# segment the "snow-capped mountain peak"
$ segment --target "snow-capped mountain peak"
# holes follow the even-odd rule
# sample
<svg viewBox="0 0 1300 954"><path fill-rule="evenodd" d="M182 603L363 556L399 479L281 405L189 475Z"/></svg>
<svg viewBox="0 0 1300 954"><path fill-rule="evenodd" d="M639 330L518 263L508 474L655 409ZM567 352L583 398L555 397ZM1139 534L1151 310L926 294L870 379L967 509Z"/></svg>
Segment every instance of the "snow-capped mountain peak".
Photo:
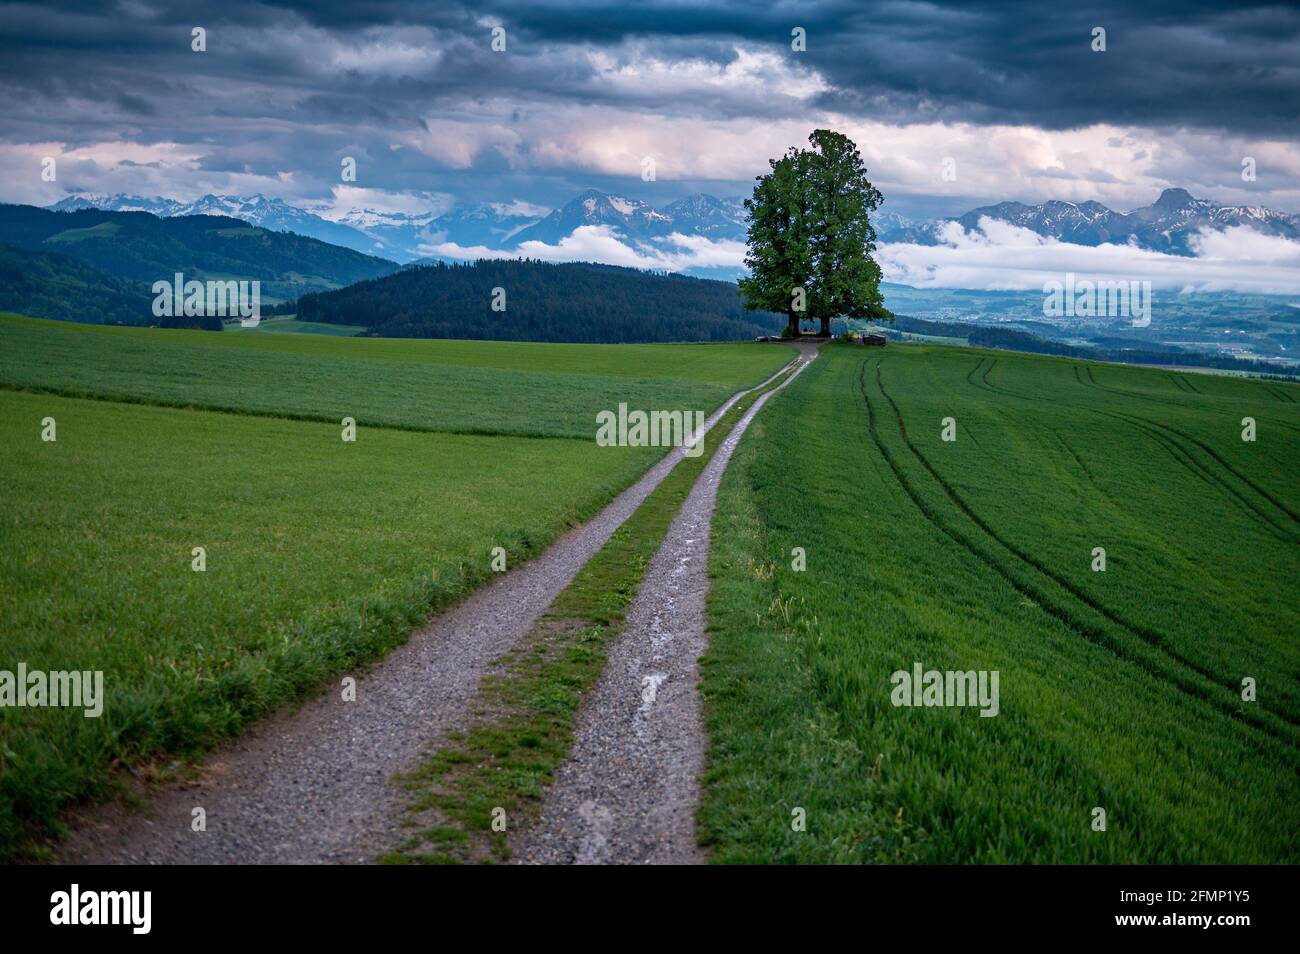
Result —
<svg viewBox="0 0 1300 954"><path fill-rule="evenodd" d="M73 193L49 207L56 211L76 211L89 208L113 211L143 211L163 217L168 217L177 214L176 210L183 208L184 204L171 199L160 197L147 198L119 193L111 195L102 193Z"/></svg>
<svg viewBox="0 0 1300 954"><path fill-rule="evenodd" d="M162 217L205 215L235 218L269 230L291 232L374 255L395 258L384 245L365 233L348 225L329 221L307 210L277 197L269 197L259 193L248 196L206 194L188 203L161 197L146 198L121 194L111 196L87 193L75 193L49 207L57 211L76 211L80 209L93 208L111 211L143 211ZM404 260L414 258L413 253Z"/></svg>
<svg viewBox="0 0 1300 954"><path fill-rule="evenodd" d="M64 212L85 208L144 211L165 217L185 215L216 215L237 218L270 230L289 231L403 262L412 261L442 243L462 247L513 250L529 240L555 245L583 226L607 226L632 243L660 240L673 233L703 236L715 240L743 241L748 219L741 201L700 194L685 196L657 208L641 199L589 189L550 212L523 201L462 204L442 214L389 211L356 206L340 216L322 204L305 208L274 196L209 194L189 202L124 195L74 194L50 207Z"/></svg>
<svg viewBox="0 0 1300 954"><path fill-rule="evenodd" d="M572 234L576 228L593 225L609 226L625 239L634 242L647 241L674 233L738 240L743 239L746 229L746 214L739 203L701 194L684 197L657 208L644 201L589 189L531 226L512 236L511 245L516 247L522 242L535 241L553 245Z"/></svg>
<svg viewBox="0 0 1300 954"><path fill-rule="evenodd" d="M1300 240L1300 217L1265 208L1248 206L1221 206L1211 200L1196 198L1183 188L1166 188L1151 205L1119 213L1094 200L1078 203L1052 199L1034 206L1012 201L975 209L952 220L938 220L920 225L878 229L882 242L895 243L938 244L940 231L947 222L955 221L968 231L978 229L981 220L987 218L1005 222L1066 243L1088 245L1131 243L1145 249L1185 255L1192 254L1191 239L1203 228L1222 229L1242 225L1267 234Z"/></svg>

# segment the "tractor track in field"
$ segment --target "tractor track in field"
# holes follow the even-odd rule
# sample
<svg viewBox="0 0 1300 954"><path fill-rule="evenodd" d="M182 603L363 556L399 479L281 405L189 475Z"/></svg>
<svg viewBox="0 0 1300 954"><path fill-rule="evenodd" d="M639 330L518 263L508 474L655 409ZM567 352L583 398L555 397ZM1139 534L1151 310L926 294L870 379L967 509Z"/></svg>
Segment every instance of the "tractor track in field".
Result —
<svg viewBox="0 0 1300 954"><path fill-rule="evenodd" d="M1266 532L1285 543L1297 542L1288 535L1286 527L1277 523L1268 511L1260 508L1222 476L1193 456L1189 449L1168 433L1171 429L1143 418L1121 412L1094 408L1086 408L1094 413L1104 415L1129 424L1155 441L1180 466L1213 490L1221 490L1230 496L1248 517L1261 526ZM1083 387L1095 387L1084 380L1077 364L1074 368L1076 379ZM1016 392L1002 391L1012 396Z"/></svg>
<svg viewBox="0 0 1300 954"><path fill-rule="evenodd" d="M876 386L894 412L902 440L912 454L943 490L958 510L970 519L985 535L1054 582L1077 600L1100 614L1111 622L1159 650L1211 682L1218 682L1217 677L1191 660L1182 657L1169 647L1169 640L1164 635L1129 621L1090 596L1067 578L1033 557L1021 547L1006 538L980 516L919 450L909 437L899 407L884 386L879 361L875 368Z"/></svg>
<svg viewBox="0 0 1300 954"><path fill-rule="evenodd" d="M1222 490L1268 533L1286 543L1297 542L1285 526L1276 522L1269 512L1260 508L1222 476L1195 458L1189 450L1181 444L1174 434L1194 442L1228 470L1275 505L1289 513L1266 492L1240 475L1200 442L1169 427L1150 420L1121 412L1081 405L1063 405L1058 401L1053 401L1059 406L1066 406L1119 420L1138 429L1154 440L1169 454L1174 461L1210 487ZM1043 399L997 386L987 379L996 362L996 358L981 376L982 386L995 393L1041 404ZM1073 365L1076 381L1084 388L1090 387L1140 400L1143 396L1099 386L1091 376L1090 369L1085 369L1092 384L1084 380L1079 365Z"/></svg>
<svg viewBox="0 0 1300 954"><path fill-rule="evenodd" d="M1101 487L1092 471L1082 460L1072 446L1068 443L1054 430L1049 429L1048 433L1064 450L1074 461L1077 467L1083 474L1087 482L1104 495L1105 491ZM977 383L974 379L975 373L980 370L987 357L981 357L977 364L968 373L966 377L967 383L974 387L989 391L993 393L1000 393L987 382L987 375L997 363L997 358L993 359L991 364L982 377L983 384Z"/></svg>
<svg viewBox="0 0 1300 954"><path fill-rule="evenodd" d="M1269 512L1257 506L1246 496L1221 476L1192 456L1186 448L1160 431L1135 419L1130 419L1130 423L1149 436L1164 448L1174 460L1213 489L1221 489L1231 496L1246 511L1247 515L1272 536L1285 543L1297 543L1296 539L1288 535L1286 527L1275 522Z"/></svg>
<svg viewBox="0 0 1300 954"><path fill-rule="evenodd" d="M697 863L707 860L695 837L695 814L707 745L699 688L699 659L706 651L709 539L718 486L734 449L765 402L788 385L815 357L815 345L804 344L798 368L776 388L758 398L723 441L695 483L652 560L615 642L610 648L604 672L581 708L570 754L543 797L540 815L528 828L511 836L511 856L518 863L600 864Z"/></svg>
<svg viewBox="0 0 1300 954"><path fill-rule="evenodd" d="M1116 416L1151 425L1194 444L1224 469L1248 486L1291 519L1295 523L1300 524L1300 516L1266 489L1260 486L1232 466L1210 447L1198 439L1171 426L1120 412L1111 412ZM1133 399L1142 400L1142 396L1130 392L1101 385L1095 380L1091 367L1086 367L1085 372L1089 385L1105 392L1117 394Z"/></svg>
<svg viewBox="0 0 1300 954"><path fill-rule="evenodd" d="M482 677L525 634L553 600L682 459L682 448L674 448L590 520L562 535L541 554L491 581L424 625L355 682L355 701L344 702L337 685L299 706L261 720L201 762L194 779L140 792L144 807L134 811L120 801L81 809L68 818L68 834L52 848L55 861L66 863L362 863L376 860L404 837L405 795L394 776L417 766L426 752L467 721ZM736 393L707 419L706 431L744 395L762 387L804 360L800 356L760 384ZM206 831L191 830L197 808L205 812Z"/></svg>
<svg viewBox="0 0 1300 954"><path fill-rule="evenodd" d="M1102 409L1063 404L1058 401L1051 401L1056 405L1112 417L1134 426L1153 440L1179 465L1212 490L1226 492L1246 516L1275 538L1285 543L1295 542L1286 533L1285 528L1275 523L1268 513L1258 508L1238 490L1198 461L1182 446L1142 419L1133 419ZM1040 403L1044 399L1037 399L993 384L987 377L998 361L994 358L977 383L972 377L986 359L982 358L967 376L968 383L992 393ZM1091 471L1069 443L1052 431L1058 441L1074 459L1093 485L1104 497L1108 493L1096 480ZM1084 387L1089 386L1081 379L1079 366L1074 364L1073 368L1077 382Z"/></svg>
<svg viewBox="0 0 1300 954"><path fill-rule="evenodd" d="M1244 725L1292 746L1297 737L1291 732L1300 726L1280 712L1265 713L1283 723L1281 727L1268 720L1247 716L1207 692L1206 688L1171 667L1152 664L1152 660L1134 653L1133 648L1104 630L1079 618L1044 594L1039 588L1013 574L1002 562L965 534L951 527L919 493L879 435L876 412L866 385L866 362L862 363L858 378L859 389L866 406L870 438L886 461L903 491L931 525L965 549L1019 592L1071 630ZM1216 688L1232 690L1198 665L1170 649L1162 636L1130 625L1111 611L1087 597L1022 551L1006 542L973 512L910 442L898 407L879 382L879 360L876 365L878 388L893 410L904 443L959 510L993 541L1105 619L1136 637L1147 650L1166 656Z"/></svg>

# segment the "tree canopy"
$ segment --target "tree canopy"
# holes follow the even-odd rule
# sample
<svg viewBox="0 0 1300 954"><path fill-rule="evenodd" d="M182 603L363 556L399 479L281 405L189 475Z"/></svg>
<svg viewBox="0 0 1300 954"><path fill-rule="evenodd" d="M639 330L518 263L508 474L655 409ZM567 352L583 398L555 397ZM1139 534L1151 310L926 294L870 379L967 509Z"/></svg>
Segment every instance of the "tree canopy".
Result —
<svg viewBox="0 0 1300 954"><path fill-rule="evenodd" d="M822 334L828 334L832 318L891 320L880 291L881 271L874 258L876 234L869 218L884 198L870 182L858 149L846 135L820 128L809 135L810 149L791 148L785 155L770 161L771 172L758 177L753 196L744 203L751 216L745 262L751 274L738 282L747 308L778 312L787 316L787 334L797 335L801 318L820 321Z"/></svg>

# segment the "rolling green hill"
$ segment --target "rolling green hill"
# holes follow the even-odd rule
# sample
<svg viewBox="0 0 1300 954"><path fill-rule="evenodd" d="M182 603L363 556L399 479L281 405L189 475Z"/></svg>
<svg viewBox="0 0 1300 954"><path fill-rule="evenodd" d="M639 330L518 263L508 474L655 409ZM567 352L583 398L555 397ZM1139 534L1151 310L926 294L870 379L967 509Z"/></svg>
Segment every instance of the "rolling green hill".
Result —
<svg viewBox="0 0 1300 954"><path fill-rule="evenodd" d="M143 284L124 279L65 254L30 251L0 243L0 310L59 320L115 324L144 324L151 319L152 298Z"/></svg>
<svg viewBox="0 0 1300 954"><path fill-rule="evenodd" d="M291 316L277 316L262 319L256 326L244 326L237 322L225 323L223 330L234 333L275 334L315 334L338 337L351 337L364 333L366 329L358 326L336 325L300 321Z"/></svg>
<svg viewBox="0 0 1300 954"><path fill-rule="evenodd" d="M34 252L54 252L87 263L123 279L141 284L146 292L155 280L171 280L178 271L188 280L237 279L261 281L264 300L293 298L303 293L331 289L392 273L398 268L394 263L302 236L257 228L238 220L217 216L157 217L145 212L114 212L89 209L72 212L57 212L24 205L0 205L0 241ZM139 324L152 323L152 315L147 311ZM49 298L57 295L56 289L42 292ZM15 310L30 312L30 308L20 303ZM82 320L95 320L87 314Z"/></svg>

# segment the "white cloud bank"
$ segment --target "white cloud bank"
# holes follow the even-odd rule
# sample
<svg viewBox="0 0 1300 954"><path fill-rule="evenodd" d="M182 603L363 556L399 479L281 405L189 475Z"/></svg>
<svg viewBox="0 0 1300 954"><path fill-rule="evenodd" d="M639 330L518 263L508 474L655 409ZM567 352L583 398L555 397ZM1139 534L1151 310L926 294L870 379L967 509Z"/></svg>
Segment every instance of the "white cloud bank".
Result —
<svg viewBox="0 0 1300 954"><path fill-rule="evenodd" d="M1086 246L1065 243L1010 224L985 218L978 229L966 231L957 223L949 223L942 233L942 245L883 244L876 253L886 280L919 287L991 290L1041 290L1047 281L1061 281L1067 272L1095 280L1151 281L1152 288L1185 292L1230 291L1287 295L1300 293L1300 243L1262 234L1246 227L1203 232L1192 238L1193 257L1168 254L1122 244ZM460 260L526 258L555 262L586 261L644 269L680 272L692 269L744 269L744 242L674 234L651 244L634 244L611 226L582 226L554 245L532 240L511 251L441 242L421 247L421 253Z"/></svg>
<svg viewBox="0 0 1300 954"><path fill-rule="evenodd" d="M1096 280L1150 281L1153 288L1186 292L1228 291L1279 294L1300 294L1300 243L1262 234L1244 226L1220 231L1203 231L1190 240L1195 256L1179 256L1122 244L1084 246L1061 242L1010 224L983 218L978 229L964 231L958 223L949 223L941 234L944 245L885 244L879 247L878 254L886 280L920 287L959 288L990 290L1041 290L1046 281L1060 281L1066 272Z"/></svg>
<svg viewBox="0 0 1300 954"><path fill-rule="evenodd" d="M731 240L712 240L699 236L690 236L674 233L649 244L632 245L611 225L581 226L554 245L536 241L524 241L517 250L506 251L480 246L461 246L454 243L439 243L420 246L421 254L464 260L526 258L552 262L583 261L636 268L681 272L693 268L743 268L745 243Z"/></svg>

